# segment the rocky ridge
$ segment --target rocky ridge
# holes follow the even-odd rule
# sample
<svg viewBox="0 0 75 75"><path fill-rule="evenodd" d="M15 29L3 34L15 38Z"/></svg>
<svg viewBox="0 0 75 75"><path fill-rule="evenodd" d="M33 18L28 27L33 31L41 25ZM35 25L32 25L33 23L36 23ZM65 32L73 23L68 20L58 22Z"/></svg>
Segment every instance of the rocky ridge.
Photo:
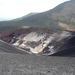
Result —
<svg viewBox="0 0 75 75"><path fill-rule="evenodd" d="M70 47L75 45L75 39L74 34L75 36L74 32L67 31L57 30L50 29L46 28L42 29L44 28L28 28L24 29L18 29L13 31L5 32L1 34L0 35L0 39L12 45L18 47L16 48L20 48L26 51L31 54L32 53L36 54L51 55L62 50L64 50L68 48L70 48Z"/></svg>

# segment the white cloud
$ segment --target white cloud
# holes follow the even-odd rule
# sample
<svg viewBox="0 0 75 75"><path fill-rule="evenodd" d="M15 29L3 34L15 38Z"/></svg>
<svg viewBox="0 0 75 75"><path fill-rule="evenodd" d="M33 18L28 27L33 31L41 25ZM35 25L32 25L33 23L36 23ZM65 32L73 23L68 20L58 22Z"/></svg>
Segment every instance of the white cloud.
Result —
<svg viewBox="0 0 75 75"><path fill-rule="evenodd" d="M65 1L67 0L0 0L0 18L4 18L3 17L7 18L11 18L12 19L13 18L20 17L27 14L31 12L41 12L46 11L52 8Z"/></svg>

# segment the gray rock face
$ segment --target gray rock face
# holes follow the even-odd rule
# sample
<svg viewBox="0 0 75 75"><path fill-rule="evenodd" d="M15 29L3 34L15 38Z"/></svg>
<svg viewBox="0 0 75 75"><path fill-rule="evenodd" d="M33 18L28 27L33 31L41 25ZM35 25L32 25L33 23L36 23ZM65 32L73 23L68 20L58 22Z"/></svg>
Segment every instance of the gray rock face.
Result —
<svg viewBox="0 0 75 75"><path fill-rule="evenodd" d="M49 35L47 36L47 33L41 34L42 33L32 32L21 38L21 36L20 37L18 37L18 40L15 43L13 43L14 46L17 46L24 49L29 49L30 52L32 53L39 54L40 53L40 54L47 53L47 54L50 53L50 54L53 54L55 51L56 50L61 47L64 44L67 39L70 39L72 36L70 32L67 32L67 31L61 31L60 33L59 32L56 32ZM68 38L66 39L66 38ZM66 40L64 41L64 40ZM58 46L57 45L58 45ZM57 47L56 46L57 46Z"/></svg>
<svg viewBox="0 0 75 75"><path fill-rule="evenodd" d="M32 31L26 34L26 33L21 34L17 36L16 37L17 34L12 36L11 40L7 43L9 43L18 48L24 50L29 53L32 54L32 53L42 55L51 55L61 51L63 51L70 48L74 47L75 43L75 34L72 32L66 31L62 31L58 30L52 31L51 30L48 32L42 32L45 30L37 31L38 30L34 31L32 29Z"/></svg>

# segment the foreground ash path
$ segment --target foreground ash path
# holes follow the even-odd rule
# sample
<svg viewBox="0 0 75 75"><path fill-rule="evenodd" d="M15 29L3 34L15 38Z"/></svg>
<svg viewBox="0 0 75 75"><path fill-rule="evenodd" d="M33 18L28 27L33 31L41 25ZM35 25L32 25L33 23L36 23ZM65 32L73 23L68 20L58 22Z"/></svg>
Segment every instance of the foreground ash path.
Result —
<svg viewBox="0 0 75 75"><path fill-rule="evenodd" d="M16 54L12 53L0 52L0 75L75 75L75 58L73 57L61 57L55 56L57 57L53 56L55 57L51 56L38 56L26 54Z"/></svg>

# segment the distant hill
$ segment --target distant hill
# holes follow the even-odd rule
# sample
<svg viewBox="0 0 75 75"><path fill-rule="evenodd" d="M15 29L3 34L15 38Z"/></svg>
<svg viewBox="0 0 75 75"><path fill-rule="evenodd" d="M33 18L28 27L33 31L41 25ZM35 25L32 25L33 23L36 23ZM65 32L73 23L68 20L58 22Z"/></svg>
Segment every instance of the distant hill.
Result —
<svg viewBox="0 0 75 75"><path fill-rule="evenodd" d="M28 17L23 18L25 17L23 17L18 20L17 18L17 20L5 21L0 22L0 32L2 32L8 30L20 28L36 27L50 28L55 29L61 29L66 30L64 29L72 31L75 30L75 1L73 0L69 1L63 3L48 11L41 13L36 14Z"/></svg>
<svg viewBox="0 0 75 75"><path fill-rule="evenodd" d="M38 13L30 13L22 17L15 19L13 19L14 21L21 20L34 15Z"/></svg>

